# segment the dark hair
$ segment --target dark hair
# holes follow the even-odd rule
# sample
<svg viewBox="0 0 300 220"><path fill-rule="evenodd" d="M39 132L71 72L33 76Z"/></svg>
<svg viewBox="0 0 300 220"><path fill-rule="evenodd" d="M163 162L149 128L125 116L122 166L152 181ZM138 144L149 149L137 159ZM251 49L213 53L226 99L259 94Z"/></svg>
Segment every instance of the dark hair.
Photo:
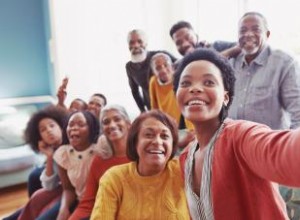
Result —
<svg viewBox="0 0 300 220"><path fill-rule="evenodd" d="M173 25L170 30L169 33L172 39L174 37L172 37L175 32L182 28L187 28L193 30L193 28L191 24L189 22L185 21L179 21Z"/></svg>
<svg viewBox="0 0 300 220"><path fill-rule="evenodd" d="M99 120L90 112L85 110L83 111L78 111L70 113L70 114L67 121L68 122L65 127L64 132L64 136L67 137L67 133L66 129L70 119L74 114L81 113L83 114L87 122L87 123L89 130L89 142L92 143L96 143L100 132L100 125ZM69 143L69 140L67 140L67 143Z"/></svg>
<svg viewBox="0 0 300 220"><path fill-rule="evenodd" d="M133 161L139 161L139 156L137 152L138 136L142 125L145 120L149 118L153 118L159 121L165 125L170 131L172 135L173 141L173 147L170 159L172 159L174 156L177 150L178 146L178 132L177 125L174 119L169 116L163 112L159 110L152 110L150 111L141 113L133 122L130 128L128 133L127 144L126 153L128 158Z"/></svg>
<svg viewBox="0 0 300 220"><path fill-rule="evenodd" d="M68 114L66 109L62 107L58 106L50 105L34 113L31 117L28 122L25 130L24 135L25 140L35 152L39 152L38 146L38 142L42 139L39 130L39 125L40 121L46 118L49 118L55 121L59 126L62 130L62 133L66 124L67 114ZM68 141L63 137L62 144L64 144Z"/></svg>
<svg viewBox="0 0 300 220"><path fill-rule="evenodd" d="M107 103L107 100L105 96L103 94L99 93L96 93L94 94L90 97L97 96L103 99L104 101L104 107Z"/></svg>
<svg viewBox="0 0 300 220"><path fill-rule="evenodd" d="M186 66L192 62L201 60L205 60L210 62L217 66L219 68L223 82L224 87L227 92L228 90L229 101L227 105L222 107L222 109L219 115L220 122L221 121L222 121L227 117L228 113L229 106L231 105L233 99L234 93L234 88L235 78L234 74L235 72L228 60L228 59L224 57L214 50L208 49L199 48L184 57L182 61L176 71L173 84L174 86L174 91L176 92L178 88L180 77L182 73Z"/></svg>
<svg viewBox="0 0 300 220"><path fill-rule="evenodd" d="M71 103L70 106L71 106L73 102L77 101L82 103L83 104L83 108L86 109L87 109L88 106L86 102L83 100L79 98L75 98Z"/></svg>

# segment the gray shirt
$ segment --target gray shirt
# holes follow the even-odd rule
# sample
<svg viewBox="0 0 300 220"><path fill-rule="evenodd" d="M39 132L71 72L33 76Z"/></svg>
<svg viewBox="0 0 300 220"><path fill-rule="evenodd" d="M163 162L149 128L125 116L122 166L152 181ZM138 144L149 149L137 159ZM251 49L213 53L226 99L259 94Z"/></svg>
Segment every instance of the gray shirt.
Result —
<svg viewBox="0 0 300 220"><path fill-rule="evenodd" d="M236 72L235 94L232 105L229 110L229 117L236 119L243 119L265 124L273 129L298 128L300 124L300 70L299 65L294 58L279 50L273 50L267 45L256 58L248 65L245 61L244 56L242 53L234 59L234 58L230 60Z"/></svg>

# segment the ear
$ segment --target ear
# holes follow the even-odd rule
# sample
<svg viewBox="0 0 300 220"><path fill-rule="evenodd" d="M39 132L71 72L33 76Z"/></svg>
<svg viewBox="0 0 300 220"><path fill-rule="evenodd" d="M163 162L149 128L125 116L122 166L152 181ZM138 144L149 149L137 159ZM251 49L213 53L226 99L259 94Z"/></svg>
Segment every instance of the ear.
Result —
<svg viewBox="0 0 300 220"><path fill-rule="evenodd" d="M227 107L228 103L229 103L229 99L230 100L228 91L224 91L224 101L223 102L226 107Z"/></svg>
<svg viewBox="0 0 300 220"><path fill-rule="evenodd" d="M266 33L267 37L268 39L270 35L270 33L269 29Z"/></svg>

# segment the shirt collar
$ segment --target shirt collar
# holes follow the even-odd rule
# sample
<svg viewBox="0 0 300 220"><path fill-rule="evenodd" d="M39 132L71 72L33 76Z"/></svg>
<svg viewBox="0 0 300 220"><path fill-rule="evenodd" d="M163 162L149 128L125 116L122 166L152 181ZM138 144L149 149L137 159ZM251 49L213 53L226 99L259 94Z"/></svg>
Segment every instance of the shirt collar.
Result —
<svg viewBox="0 0 300 220"><path fill-rule="evenodd" d="M270 47L267 45L266 44L256 58L252 61L251 62L251 63L249 64L254 63L258 65L262 66L267 63L267 59L269 55L270 51ZM241 67L244 67L248 65L245 59L245 55L243 53L241 60Z"/></svg>

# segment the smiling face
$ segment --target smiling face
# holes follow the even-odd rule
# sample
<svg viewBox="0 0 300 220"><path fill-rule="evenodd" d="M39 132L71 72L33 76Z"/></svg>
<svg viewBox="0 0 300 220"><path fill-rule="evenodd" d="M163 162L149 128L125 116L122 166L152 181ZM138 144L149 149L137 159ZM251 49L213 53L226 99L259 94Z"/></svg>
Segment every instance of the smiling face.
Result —
<svg viewBox="0 0 300 220"><path fill-rule="evenodd" d="M67 135L70 143L76 150L81 151L82 151L86 149L90 146L89 135L89 129L86 118L85 118L83 114L84 113L78 112L72 115L69 120L67 127Z"/></svg>
<svg viewBox="0 0 300 220"><path fill-rule="evenodd" d="M98 119L101 111L101 109L105 106L105 102L104 99L98 96L95 95L91 97L88 103L88 105L87 110L93 114L94 114Z"/></svg>
<svg viewBox="0 0 300 220"><path fill-rule="evenodd" d="M193 51L194 51L195 48L197 43L197 36L194 31L186 27L185 27L178 29L172 36L173 41L175 44L179 53L183 56Z"/></svg>
<svg viewBox="0 0 300 220"><path fill-rule="evenodd" d="M187 65L184 69L180 77L178 89L176 94L178 103L181 110L185 118L189 120L195 125L200 122L200 123L207 122L212 122L219 123L219 115L223 104L227 105L229 100L228 93L225 91L221 74L220 70L213 63L203 60L198 61L194 61Z"/></svg>
<svg viewBox="0 0 300 220"><path fill-rule="evenodd" d="M160 82L165 84L169 83L173 81L174 70L172 66L171 59L168 59L166 56L168 55L160 55L158 56L153 58L153 63L152 67L155 75L159 80Z"/></svg>
<svg viewBox="0 0 300 220"><path fill-rule="evenodd" d="M171 156L173 147L173 137L171 132L169 128L158 120L152 117L151 117L144 120L141 125L138 135L137 148L137 153L139 157L138 168L139 173L144 176L148 176L157 174L163 171L167 163Z"/></svg>
<svg viewBox="0 0 300 220"><path fill-rule="evenodd" d="M270 34L262 18L256 15L247 15L240 20L239 27L239 44L242 49L242 50L246 55L246 57L249 57L253 59L257 56L262 49L266 42Z"/></svg>
<svg viewBox="0 0 300 220"><path fill-rule="evenodd" d="M113 143L116 141L123 139L126 139L130 125L129 121L124 118L117 110L112 109L104 112L103 114L101 124L102 122L102 129L105 136Z"/></svg>
<svg viewBox="0 0 300 220"><path fill-rule="evenodd" d="M128 44L131 55L131 61L135 63L141 62L145 60L147 55L146 46L147 46L146 37L144 33L142 32L134 31L129 34Z"/></svg>
<svg viewBox="0 0 300 220"><path fill-rule="evenodd" d="M50 118L43 118L39 123L38 127L41 138L46 144L55 147L53 148L57 148L62 142L62 131L60 127L56 121Z"/></svg>

